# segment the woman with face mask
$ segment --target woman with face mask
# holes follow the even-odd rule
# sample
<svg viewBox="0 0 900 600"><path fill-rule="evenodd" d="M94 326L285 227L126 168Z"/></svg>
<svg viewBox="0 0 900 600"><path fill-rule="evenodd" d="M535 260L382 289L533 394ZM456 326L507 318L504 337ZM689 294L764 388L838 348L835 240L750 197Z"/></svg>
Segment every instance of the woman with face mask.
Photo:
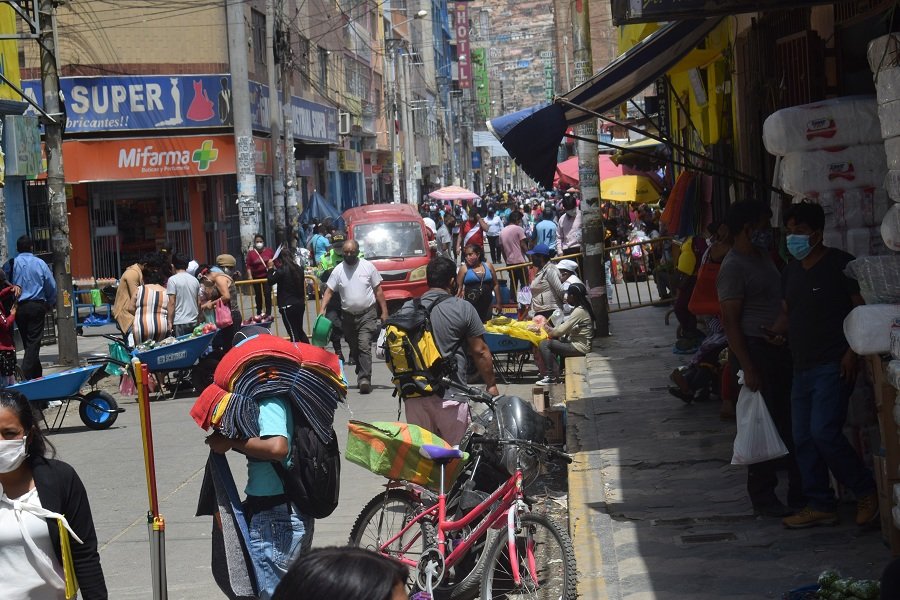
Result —
<svg viewBox="0 0 900 600"><path fill-rule="evenodd" d="M560 382L560 359L572 356L584 356L590 351L595 322L594 314L587 297L586 287L581 283L571 283L566 292L566 303L572 306L573 310L564 323L556 327L546 328L550 339L542 341L538 347L543 359L540 373L542 377L537 383L541 385L549 385Z"/></svg>
<svg viewBox="0 0 900 600"><path fill-rule="evenodd" d="M264 237L260 234L256 234L252 246L248 249L245 260L251 279L266 279L268 270L267 263L274 258L274 251L266 246ZM267 282L253 285L257 315L265 319L269 318L272 314L272 300L271 287Z"/></svg>
<svg viewBox="0 0 900 600"><path fill-rule="evenodd" d="M108 597L99 555L95 530L86 491L72 466L52 458L53 448L45 440L28 400L18 392L3 389L0 393L0 583L0 595L6 600L62 600L67 598L61 541L61 525L69 537L74 574L83 600L102 600Z"/></svg>

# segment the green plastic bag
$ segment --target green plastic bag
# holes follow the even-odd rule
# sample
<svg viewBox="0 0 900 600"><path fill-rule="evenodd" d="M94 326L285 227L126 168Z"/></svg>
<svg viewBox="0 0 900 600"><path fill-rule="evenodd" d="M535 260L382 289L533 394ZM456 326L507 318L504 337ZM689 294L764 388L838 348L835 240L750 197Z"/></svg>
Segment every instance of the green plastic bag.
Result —
<svg viewBox="0 0 900 600"><path fill-rule="evenodd" d="M100 307L104 304L101 292L98 288L92 288L90 291L91 300L94 307Z"/></svg>
<svg viewBox="0 0 900 600"><path fill-rule="evenodd" d="M127 351L121 344L115 343L110 343L108 346L110 357L120 362L129 363L132 358ZM126 369L114 363L107 363L105 367L105 372L110 375L115 376L120 376L126 374Z"/></svg>

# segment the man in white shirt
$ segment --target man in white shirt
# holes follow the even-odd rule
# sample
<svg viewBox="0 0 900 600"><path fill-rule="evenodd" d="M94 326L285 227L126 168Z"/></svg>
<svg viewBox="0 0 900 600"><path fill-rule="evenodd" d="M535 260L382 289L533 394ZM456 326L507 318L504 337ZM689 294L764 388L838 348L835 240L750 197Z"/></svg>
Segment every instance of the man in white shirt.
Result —
<svg viewBox="0 0 900 600"><path fill-rule="evenodd" d="M356 364L356 374L360 393L365 394L371 393L372 344L380 327L377 320L386 321L388 314L386 301L381 286L382 278L373 264L359 256L359 244L354 240L347 240L342 246L343 261L334 268L327 282L327 288L323 296L320 314L324 315L326 308L334 293L339 293L341 298L343 334L350 348L350 354ZM380 316L376 311L376 301Z"/></svg>
<svg viewBox="0 0 900 600"><path fill-rule="evenodd" d="M199 312L198 296L199 290L199 280L187 272L188 262L182 254L177 254L171 259L175 274L168 279L167 286L169 331L173 333L176 337L190 333L197 324Z"/></svg>
<svg viewBox="0 0 900 600"><path fill-rule="evenodd" d="M558 220L558 228L556 242L557 255L560 256L577 254L581 252L582 233L581 229L582 221L582 213L577 207L577 203L575 197L568 193L564 197L562 203L563 213Z"/></svg>

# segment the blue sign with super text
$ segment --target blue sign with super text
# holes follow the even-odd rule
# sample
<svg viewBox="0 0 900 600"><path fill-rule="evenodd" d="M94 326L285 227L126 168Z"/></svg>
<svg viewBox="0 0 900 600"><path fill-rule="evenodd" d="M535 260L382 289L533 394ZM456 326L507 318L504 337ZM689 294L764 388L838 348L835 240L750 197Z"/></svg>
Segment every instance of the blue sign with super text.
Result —
<svg viewBox="0 0 900 600"><path fill-rule="evenodd" d="M60 87L65 100L67 133L77 133L232 127L233 120L232 77L227 74L190 75L65 77L60 79ZM334 143L338 142L337 109L292 96L293 137L313 142ZM251 119L255 130L266 131L270 130L268 86L249 81L251 101ZM24 93L37 104L43 105L40 80L24 80L22 84ZM25 114L37 114L32 107Z"/></svg>

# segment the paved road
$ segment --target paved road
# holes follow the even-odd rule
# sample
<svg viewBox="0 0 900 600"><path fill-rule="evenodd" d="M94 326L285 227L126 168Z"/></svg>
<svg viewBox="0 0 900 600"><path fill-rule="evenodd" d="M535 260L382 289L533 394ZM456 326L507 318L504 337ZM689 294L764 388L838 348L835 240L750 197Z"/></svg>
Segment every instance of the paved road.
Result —
<svg viewBox="0 0 900 600"><path fill-rule="evenodd" d="M102 561L111 599L147 599L150 593L149 549L146 516L148 501L144 472L139 417L133 399L120 398L126 410L109 431L90 431L82 426L76 411L70 413L62 430L49 436L60 458L75 466L88 489L98 534ZM160 506L167 525L166 538L168 589L170 599L204 600L222 597L210 574L210 517L194 517L207 451L203 441L205 435L187 415L195 397L153 402L152 415ZM341 504L333 515L316 523L314 546L345 544L352 524L365 503L381 490L383 479L355 465L344 462L342 474ZM382 362L376 362L374 377L375 388L371 395L362 396L352 386L348 398L348 406L337 413L335 427L343 450L347 420L395 420L397 413L397 402L388 386L388 371ZM91 331L78 341L82 354L105 350L105 342ZM236 454L231 462L239 488L245 482L244 459ZM527 385L501 386L501 391L527 396L530 389ZM43 356L52 356L56 349L49 346ZM348 380L355 385L351 366Z"/></svg>

